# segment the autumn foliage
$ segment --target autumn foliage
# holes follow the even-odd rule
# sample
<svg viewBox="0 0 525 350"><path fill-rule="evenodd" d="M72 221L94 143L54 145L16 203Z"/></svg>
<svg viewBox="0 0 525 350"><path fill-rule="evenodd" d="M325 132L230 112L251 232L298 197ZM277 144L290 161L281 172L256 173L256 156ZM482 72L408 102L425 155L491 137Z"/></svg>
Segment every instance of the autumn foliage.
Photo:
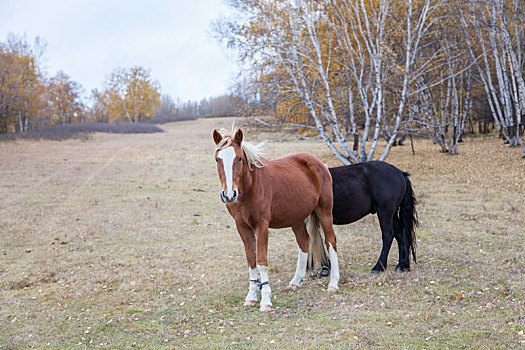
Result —
<svg viewBox="0 0 525 350"><path fill-rule="evenodd" d="M160 83L151 79L149 71L140 66L136 66L129 69L119 68L115 69L109 76L105 84L105 88L102 94L103 99L98 101L105 109L110 121L122 120L126 120L132 123L143 121L154 117L156 108L160 105ZM99 93L95 93L98 98Z"/></svg>
<svg viewBox="0 0 525 350"><path fill-rule="evenodd" d="M33 47L26 42L10 34L6 43L0 43L0 133L23 131L27 129L31 118L38 118L39 114L45 107L43 96L45 92L45 84L38 64L40 43L37 39Z"/></svg>
<svg viewBox="0 0 525 350"><path fill-rule="evenodd" d="M117 68L107 77L103 91L94 90L91 94L92 107L88 107L82 98L83 88L79 83L71 79L66 73L59 71L56 75L49 77L43 72L41 60L45 45L38 37L32 45L23 37L10 34L6 42L0 42L0 134L13 133L24 133L32 129L41 129L49 126L68 125L90 122L115 122L120 121L134 123L145 121L154 118L161 104L159 83L152 79L148 70L139 66L128 68Z"/></svg>
<svg viewBox="0 0 525 350"><path fill-rule="evenodd" d="M10 34L5 42L0 42L0 134L4 134L0 139L4 140L19 137L35 139L62 139L70 137L77 133L102 132L138 133L158 131L151 125L193 119L197 117L210 117L233 116L242 102L235 94L228 94L207 98L203 98L199 101L182 101L162 92L160 83L151 77L151 71L141 66L134 66L129 68L117 67L105 79L102 89L93 89L86 99L84 88L61 70L53 76L46 76L41 60L46 45L38 36L31 45L25 37ZM133 128L125 123L136 124Z"/></svg>
<svg viewBox="0 0 525 350"><path fill-rule="evenodd" d="M247 112L257 115L276 115L275 124L310 130L320 135L335 157L345 164L386 157L392 146L402 142L409 134L431 138L445 152L456 154L464 133L474 133L476 124L486 131L489 123L495 126L503 140L510 145L521 145L524 154L522 117L525 113L525 87L524 78L525 2L521 0L503 1L375 0L309 0L305 1L283 0L235 0L229 2L235 14L217 22L215 28L217 37L236 52L245 69L238 82L238 92L244 98Z"/></svg>

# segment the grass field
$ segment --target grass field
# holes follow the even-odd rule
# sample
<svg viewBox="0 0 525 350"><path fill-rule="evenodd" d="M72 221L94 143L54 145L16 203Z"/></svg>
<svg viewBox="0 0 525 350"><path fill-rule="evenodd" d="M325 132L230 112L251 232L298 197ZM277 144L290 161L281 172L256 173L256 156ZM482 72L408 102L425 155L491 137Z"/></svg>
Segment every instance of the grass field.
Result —
<svg viewBox="0 0 525 350"><path fill-rule="evenodd" d="M397 258L397 245L393 244L388 272L377 276L368 274L382 247L376 216L370 216L353 225L336 227L341 273L340 293L326 294L327 279L309 279L298 292L284 291L295 270L296 248L291 230L271 230L269 245L270 279L274 297L274 311L267 313L242 306L248 285L248 274L242 243L219 196L220 187L212 155L215 148L210 136L213 128L231 127L232 118L189 121L163 125L164 133L135 135L94 134L88 138L62 141L21 141L0 143L0 348L249 348L512 349L525 348L525 163L517 149L509 149L494 138L474 138L461 145L457 157L439 153L439 147L421 139L415 142L415 157L408 146L394 148L387 160L410 174L419 203L418 260L410 273L393 273ZM269 159L300 150L312 153L331 165L338 165L320 139L248 130L245 137L252 141L270 140L265 149Z"/></svg>

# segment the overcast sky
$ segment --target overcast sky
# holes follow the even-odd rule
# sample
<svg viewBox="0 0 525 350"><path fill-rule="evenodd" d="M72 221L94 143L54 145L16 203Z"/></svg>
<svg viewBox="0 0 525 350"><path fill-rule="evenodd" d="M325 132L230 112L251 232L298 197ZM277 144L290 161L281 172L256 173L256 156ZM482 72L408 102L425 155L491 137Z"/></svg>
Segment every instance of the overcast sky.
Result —
<svg viewBox="0 0 525 350"><path fill-rule="evenodd" d="M95 88L101 89L106 76L117 67L129 67L139 65L151 70L151 76L160 82L163 91L176 99L197 101L205 97L217 96L226 93L235 75L236 69L235 59L210 36L211 22L229 11L222 0L72 0L0 0L0 41L5 41L9 32L26 35L29 42L33 42L34 37L39 36L48 43L43 62L49 75L53 75L61 69L74 80L82 84L86 96Z"/></svg>

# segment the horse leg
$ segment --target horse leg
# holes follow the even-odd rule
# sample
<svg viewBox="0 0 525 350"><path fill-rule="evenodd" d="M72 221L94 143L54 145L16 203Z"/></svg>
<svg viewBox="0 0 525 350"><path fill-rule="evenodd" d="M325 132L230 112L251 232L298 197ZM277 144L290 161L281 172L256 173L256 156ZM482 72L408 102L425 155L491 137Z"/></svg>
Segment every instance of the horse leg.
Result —
<svg viewBox="0 0 525 350"><path fill-rule="evenodd" d="M289 284L289 288L296 289L301 286L301 281L305 278L306 274L308 254L309 244L309 236L304 222L302 222L296 226L292 226L292 229L295 235L297 244L298 252L298 257L296 270L295 274L293 278Z"/></svg>
<svg viewBox="0 0 525 350"><path fill-rule="evenodd" d="M271 290L269 285L267 252L268 244L268 232L269 222L262 222L264 223L259 223L255 230L256 238L256 266L260 276L260 283L258 284L261 294L260 311L269 311L272 309L271 296Z"/></svg>
<svg viewBox="0 0 525 350"><path fill-rule="evenodd" d="M329 253L330 263L331 267L330 274L330 281L327 290L329 292L335 292L339 290L338 284L340 277L338 263L338 259L335 233L333 229L332 222L331 207L329 211L321 209L316 212L318 216L325 235L325 244Z"/></svg>
<svg viewBox="0 0 525 350"><path fill-rule="evenodd" d="M394 236L393 227L393 211L387 210L382 211L378 211L378 215L380 226L382 233L382 240L383 244L380 256L376 264L371 271L372 274L377 274L382 271L386 270L387 264L387 260L388 256ZM385 212L390 212L390 214L385 214Z"/></svg>
<svg viewBox="0 0 525 350"><path fill-rule="evenodd" d="M395 271L410 271L410 265L408 245L406 234L407 234L403 228L397 216L394 216L394 237L398 243L399 253L399 260L398 264L395 269Z"/></svg>
<svg viewBox="0 0 525 350"><path fill-rule="evenodd" d="M249 290L247 295L245 299L244 306L254 306L258 299L258 282L259 284L258 273L256 267L256 242L255 235L252 229L240 223L236 223L237 229L239 233L244 244L245 252L248 265L249 269Z"/></svg>

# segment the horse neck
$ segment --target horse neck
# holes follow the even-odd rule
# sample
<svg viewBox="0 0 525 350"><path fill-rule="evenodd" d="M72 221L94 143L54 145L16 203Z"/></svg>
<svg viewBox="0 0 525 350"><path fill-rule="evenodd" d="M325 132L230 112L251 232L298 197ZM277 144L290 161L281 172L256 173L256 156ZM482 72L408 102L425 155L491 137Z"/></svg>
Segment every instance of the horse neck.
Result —
<svg viewBox="0 0 525 350"><path fill-rule="evenodd" d="M239 184L239 193L247 193L254 189L259 179L262 174L264 168L259 168L253 165L252 166L252 170L250 171L248 164L245 159L245 163L243 169L241 180Z"/></svg>

